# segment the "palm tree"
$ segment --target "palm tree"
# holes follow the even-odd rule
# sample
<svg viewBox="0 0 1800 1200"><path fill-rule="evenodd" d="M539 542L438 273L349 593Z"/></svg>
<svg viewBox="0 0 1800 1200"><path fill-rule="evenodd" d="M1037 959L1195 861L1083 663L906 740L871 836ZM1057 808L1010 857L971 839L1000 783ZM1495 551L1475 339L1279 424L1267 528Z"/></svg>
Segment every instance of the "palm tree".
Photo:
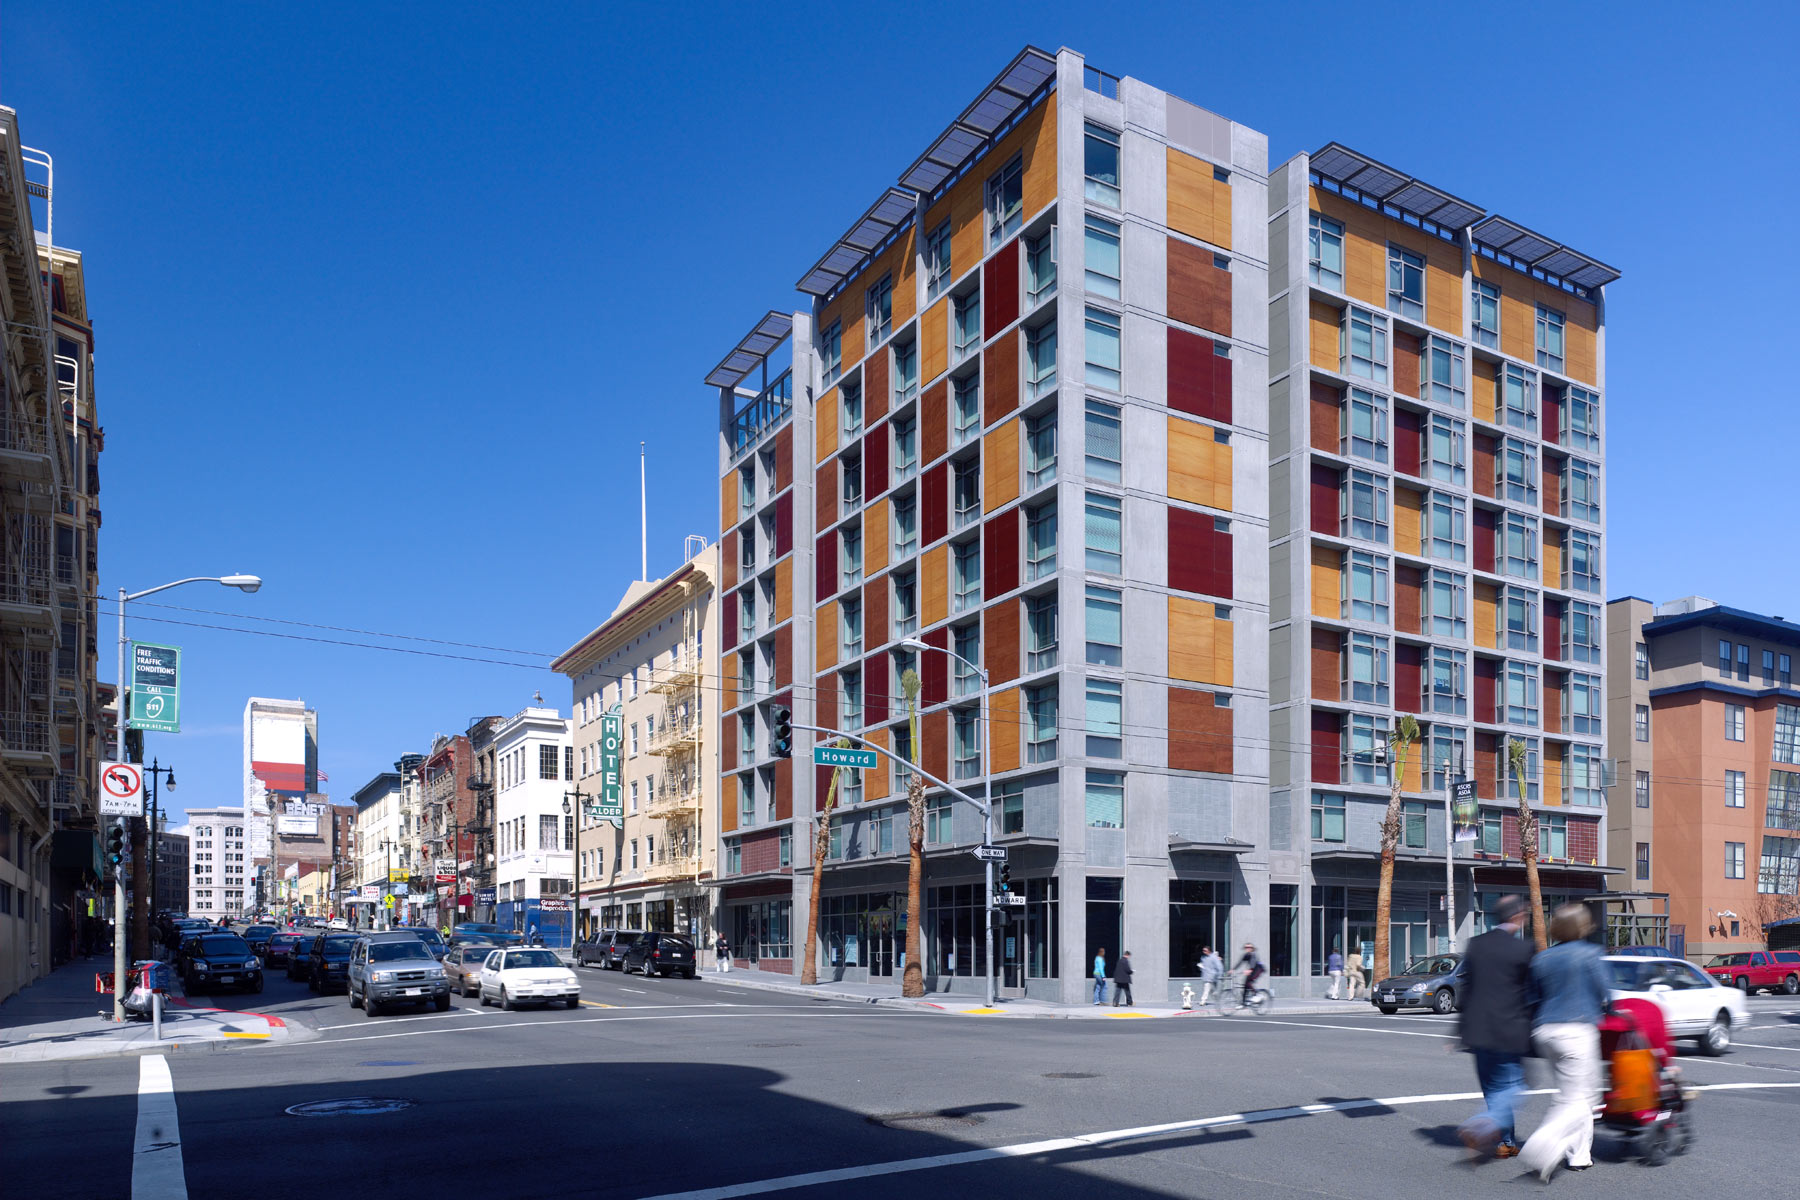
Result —
<svg viewBox="0 0 1800 1200"><path fill-rule="evenodd" d="M828 849L831 818L836 805L840 782L846 768L838 767L833 769L824 807L814 817L813 877L809 905L809 922L806 935L801 982L808 985L817 984L817 933L819 925L824 866ZM847 738L840 738L829 744L837 748L847 748L851 745Z"/></svg>
<svg viewBox="0 0 1800 1200"><path fill-rule="evenodd" d="M909 842L909 868L904 942L903 997L919 998L925 995L922 966L922 885L924 870L924 788L922 776L915 770L910 772L908 782ZM909 726L909 759L916 766L919 760L919 737L917 700L921 687L920 676L910 667L901 677L901 687L906 700Z"/></svg>
<svg viewBox="0 0 1800 1200"><path fill-rule="evenodd" d="M1389 739L1390 795L1381 830L1381 853L1376 920L1374 959L1370 981L1372 985L1390 975L1392 889L1396 854L1401 835L1401 795L1408 752L1419 736L1419 725L1412 715L1402 715Z"/></svg>
<svg viewBox="0 0 1800 1200"><path fill-rule="evenodd" d="M1537 951L1548 949L1547 930L1544 922L1544 910L1538 866L1539 833L1537 820L1526 799L1524 772L1527 749L1524 743L1516 739L1508 739L1508 755L1518 794L1518 816L1521 856L1526 870L1531 910L1531 926Z"/></svg>

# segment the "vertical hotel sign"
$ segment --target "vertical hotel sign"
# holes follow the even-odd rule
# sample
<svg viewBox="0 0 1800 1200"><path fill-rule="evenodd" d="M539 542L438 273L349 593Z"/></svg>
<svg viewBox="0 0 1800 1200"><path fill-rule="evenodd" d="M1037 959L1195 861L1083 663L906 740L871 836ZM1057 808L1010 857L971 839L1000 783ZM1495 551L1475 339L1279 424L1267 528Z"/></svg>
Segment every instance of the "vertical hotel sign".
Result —
<svg viewBox="0 0 1800 1200"><path fill-rule="evenodd" d="M622 706L616 705L601 718L601 742L600 757L601 779L598 803L595 807L595 819L622 827L623 809L621 778L623 721Z"/></svg>
<svg viewBox="0 0 1800 1200"><path fill-rule="evenodd" d="M131 661L129 719L131 727L145 730L179 733L179 647L133 642L131 646Z"/></svg>

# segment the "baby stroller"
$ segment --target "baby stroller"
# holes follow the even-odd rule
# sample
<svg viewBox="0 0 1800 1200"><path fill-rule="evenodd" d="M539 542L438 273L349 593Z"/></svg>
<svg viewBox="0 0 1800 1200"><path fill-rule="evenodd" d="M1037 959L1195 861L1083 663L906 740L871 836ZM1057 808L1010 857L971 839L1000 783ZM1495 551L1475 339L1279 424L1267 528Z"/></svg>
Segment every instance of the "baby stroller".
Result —
<svg viewBox="0 0 1800 1200"><path fill-rule="evenodd" d="M1645 1165L1658 1165L1672 1155L1685 1153L1695 1141L1689 1104L1696 1093L1683 1086L1665 1020L1656 1004L1645 1000L1625 999L1616 1001L1599 1026L1607 1084L1595 1121L1637 1145Z"/></svg>

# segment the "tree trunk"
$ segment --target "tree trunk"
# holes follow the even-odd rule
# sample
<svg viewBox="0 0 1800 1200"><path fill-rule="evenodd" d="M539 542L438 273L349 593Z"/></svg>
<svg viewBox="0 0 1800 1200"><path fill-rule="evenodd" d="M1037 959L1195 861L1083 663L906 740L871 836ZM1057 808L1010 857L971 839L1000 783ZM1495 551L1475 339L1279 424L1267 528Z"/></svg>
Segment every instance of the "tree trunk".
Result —
<svg viewBox="0 0 1800 1200"><path fill-rule="evenodd" d="M833 770L824 808L814 817L815 830L813 860L813 874L809 905L809 919L804 946L801 982L808 985L817 984L817 933L819 925L824 867L829 840L830 821L835 805L838 788L844 769L840 767ZM849 743L841 738L835 745L843 747Z"/></svg>
<svg viewBox="0 0 1800 1200"><path fill-rule="evenodd" d="M909 864L904 948L905 962L902 975L902 996L909 998L924 997L922 949L925 804L923 778L915 771L910 774L908 783L909 843ZM921 684L916 671L909 669L902 675L901 686L907 701L910 736L909 745L910 760L916 767L919 757L919 740L917 700Z"/></svg>
<svg viewBox="0 0 1800 1200"><path fill-rule="evenodd" d="M1521 854L1527 877L1533 938L1537 951L1542 952L1549 947L1538 865L1539 837L1538 821L1527 800L1523 771L1526 754L1524 745L1515 739L1508 743L1508 753L1517 788Z"/></svg>
<svg viewBox="0 0 1800 1200"><path fill-rule="evenodd" d="M1374 955L1369 981L1370 987L1390 976L1392 893L1396 854L1401 832L1401 796L1408 749L1418 735L1417 721L1410 716L1403 716L1389 742L1393 748L1390 765L1390 794L1381 829L1381 851L1376 920Z"/></svg>

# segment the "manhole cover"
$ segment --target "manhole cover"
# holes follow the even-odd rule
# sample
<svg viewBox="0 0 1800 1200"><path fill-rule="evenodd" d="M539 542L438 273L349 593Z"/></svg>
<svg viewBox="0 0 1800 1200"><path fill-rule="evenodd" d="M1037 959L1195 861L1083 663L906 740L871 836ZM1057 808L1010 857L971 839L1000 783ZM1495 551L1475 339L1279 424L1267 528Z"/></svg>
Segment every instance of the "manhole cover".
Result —
<svg viewBox="0 0 1800 1200"><path fill-rule="evenodd" d="M1082 1072L1052 1072L1043 1074L1042 1077L1048 1079L1082 1080L1100 1078L1098 1074Z"/></svg>
<svg viewBox="0 0 1800 1200"><path fill-rule="evenodd" d="M364 1060L357 1065L372 1067L400 1067L414 1065L418 1065L418 1060Z"/></svg>
<svg viewBox="0 0 1800 1200"><path fill-rule="evenodd" d="M379 1115L403 1110L415 1106L414 1100L399 1098L359 1097L303 1103L288 1107L284 1111L289 1115L306 1117L351 1116Z"/></svg>
<svg viewBox="0 0 1800 1200"><path fill-rule="evenodd" d="M910 1130L926 1130L973 1126L980 1124L985 1119L980 1116L948 1109L934 1112L913 1112L870 1115L866 1119L869 1123L895 1129Z"/></svg>

